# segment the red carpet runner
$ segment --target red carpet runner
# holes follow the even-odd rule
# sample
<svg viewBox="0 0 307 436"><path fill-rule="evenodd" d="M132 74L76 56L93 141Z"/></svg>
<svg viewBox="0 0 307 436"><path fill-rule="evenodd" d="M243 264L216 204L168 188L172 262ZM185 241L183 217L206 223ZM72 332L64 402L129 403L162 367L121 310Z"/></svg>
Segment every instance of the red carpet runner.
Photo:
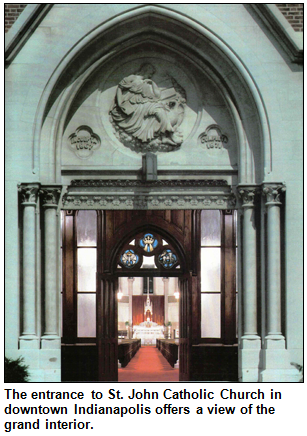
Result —
<svg viewBox="0 0 307 436"><path fill-rule="evenodd" d="M156 382L179 381L179 369L172 368L171 366L156 347L146 346L140 348L138 352L125 368L118 368L118 381L121 382L143 381Z"/></svg>

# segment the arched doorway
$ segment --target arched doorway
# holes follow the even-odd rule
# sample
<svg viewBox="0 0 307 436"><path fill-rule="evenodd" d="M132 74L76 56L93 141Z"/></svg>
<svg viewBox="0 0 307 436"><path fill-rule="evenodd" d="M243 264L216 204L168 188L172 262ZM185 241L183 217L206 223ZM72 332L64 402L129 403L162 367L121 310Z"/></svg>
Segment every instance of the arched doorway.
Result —
<svg viewBox="0 0 307 436"><path fill-rule="evenodd" d="M162 211L156 214L152 211L143 211L138 213L125 211L124 213L108 211L105 215L106 227L110 229L111 223L117 220L123 220L116 230L114 227L114 233L108 232L109 246L109 252L110 262L105 264L97 278L97 333L99 376L99 380L117 380L118 375L117 364L117 341L118 337L117 328L118 324L117 317L117 307L118 277L174 277L181 278L187 274L187 259L183 236L171 218L171 214ZM189 323L186 318L188 311L184 309L180 318L180 325L185 325ZM189 289L182 289L180 303L185 300L184 295ZM187 215L180 210L182 219ZM185 359L189 358L189 353L184 353ZM136 220L131 218L138 215ZM183 363L182 368L188 366ZM178 212L172 214L179 216ZM177 234L177 238L173 237Z"/></svg>
<svg viewBox="0 0 307 436"><path fill-rule="evenodd" d="M54 164L50 169L50 180L61 182L66 190L61 199L61 207L66 210L88 209L106 211L115 210L124 212L170 210L213 209L233 210L241 207L238 192L245 203L244 192L249 200L253 199L263 178L263 171L271 166L270 142L265 111L256 86L242 63L223 41L214 34L173 12L150 6L127 14L119 20L124 40L118 39L118 25L111 21L102 27L98 27L86 40L80 40L61 65L55 71L46 89L37 118L37 139L34 160L46 161L45 153L54 156ZM154 146L150 149L157 157L155 174L150 174L142 164L147 149L140 152L139 142L125 138L122 131L117 131L115 99L123 83L142 72L143 63L151 66L155 83L165 97L180 94L186 105L186 114L180 127L183 131L182 146L170 152ZM259 324L253 305L257 299L259 276L254 254L259 249L260 227L255 231L253 204L248 203L244 208L246 229L245 234L246 244L252 240L251 250L239 250L240 264L244 266L244 278L254 277L248 288L245 312L245 326L238 333L248 342L247 355L253 354L253 380L257 380L260 347ZM192 290L187 296L184 313L190 321L186 324L182 339L186 337L188 345L184 355L191 356L190 347L201 343L200 312L201 302L210 298ZM198 289L197 260L191 261L185 281L187 289ZM190 380L191 366L188 359L181 380ZM103 40L107 32L114 50L106 50ZM110 274L110 259L105 259L104 275ZM232 301L230 310L221 304L225 314L234 312ZM230 331L225 326L220 333L220 339ZM202 368L196 370L198 379L202 379ZM49 124L46 115L55 112ZM191 317L190 306L199 315ZM104 247L108 254L114 245ZM191 242L191 253L198 251ZM243 293L243 284L239 279L239 288ZM112 225L105 233L108 239ZM132 219L136 219L139 212L135 212ZM164 31L158 37L158 28ZM194 224L189 224L188 229L195 228ZM246 321L250 319L251 329ZM84 62L84 53L88 53ZM243 311L239 304L239 313ZM246 374L252 374L248 368Z"/></svg>
<svg viewBox="0 0 307 436"><path fill-rule="evenodd" d="M117 380L117 352L118 330L117 304L118 280L122 277L177 277L179 284L180 298L179 302L180 312L179 316L180 332L179 362L180 380L204 380L237 379L236 282L236 213L230 210L201 210L145 211L64 211L63 236L63 336L62 355L63 381L73 373L65 369L72 358L76 363L74 371L80 370L80 381L91 380ZM221 352L226 365L219 365L220 371L212 370L212 360L220 358ZM85 285L81 274L92 276L91 285ZM95 279L97 270L97 287L93 290Z"/></svg>

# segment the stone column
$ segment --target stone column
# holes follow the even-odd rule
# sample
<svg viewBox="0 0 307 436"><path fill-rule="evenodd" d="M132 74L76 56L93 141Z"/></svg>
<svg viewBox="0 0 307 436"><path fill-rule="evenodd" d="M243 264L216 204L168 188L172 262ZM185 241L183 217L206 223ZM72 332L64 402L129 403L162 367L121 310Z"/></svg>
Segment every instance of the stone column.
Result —
<svg viewBox="0 0 307 436"><path fill-rule="evenodd" d="M40 193L42 201L42 206L44 218L44 251L43 255L44 271L44 333L42 339L42 348L60 348L59 320L59 305L60 291L58 287L59 264L58 259L59 248L58 243L58 234L59 218L57 209L61 191L61 186L49 186L41 189Z"/></svg>
<svg viewBox="0 0 307 436"><path fill-rule="evenodd" d="M267 238L266 263L267 278L266 287L266 334L264 342L264 347L262 351L262 368L260 381L269 382L277 382L294 381L298 377L297 370L292 366L291 368L289 357L285 345L285 340L281 330L281 227L280 220L281 194L285 192L286 188L283 184L269 183L263 183L263 193L265 197L265 204L267 216L266 225Z"/></svg>
<svg viewBox="0 0 307 436"><path fill-rule="evenodd" d="M39 339L37 335L37 311L36 302L37 302L36 291L36 212L39 184L34 183L28 184L21 184L19 190L21 197L21 201L23 220L22 227L22 315L21 335L19 341L21 349L35 349L39 348Z"/></svg>
<svg viewBox="0 0 307 436"><path fill-rule="evenodd" d="M267 330L266 341L274 340L280 340L284 341L281 330L281 256L280 223L280 207L282 203L280 201L280 194L285 191L284 185L271 185L265 184L263 187L263 192L266 197L267 225Z"/></svg>
<svg viewBox="0 0 307 436"><path fill-rule="evenodd" d="M128 280L128 286L129 304L129 324L130 326L128 332L129 330L129 337L132 336L132 331L133 327L132 322L133 324L132 309L132 305L133 287L133 283L135 279L134 277L129 277Z"/></svg>
<svg viewBox="0 0 307 436"><path fill-rule="evenodd" d="M169 279L168 277L164 278L166 277L162 278L164 285L164 322L166 326L168 322L169 321L168 314L168 304L169 286Z"/></svg>
<svg viewBox="0 0 307 436"><path fill-rule="evenodd" d="M246 382L253 382L258 381L258 372L261 342L257 326L257 235L255 219L255 197L260 191L258 187L254 185L240 185L237 190L242 201L243 221L243 227L241 230L241 239L243 248L242 269L243 274L242 285L243 317L242 315L243 325L243 334L240 339L241 377L241 381Z"/></svg>

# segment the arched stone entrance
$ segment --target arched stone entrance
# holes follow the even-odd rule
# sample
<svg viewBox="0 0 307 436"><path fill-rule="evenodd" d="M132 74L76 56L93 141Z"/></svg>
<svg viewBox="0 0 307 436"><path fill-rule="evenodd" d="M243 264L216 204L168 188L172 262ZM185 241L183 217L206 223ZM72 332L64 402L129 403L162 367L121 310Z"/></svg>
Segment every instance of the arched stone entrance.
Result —
<svg viewBox="0 0 307 436"><path fill-rule="evenodd" d="M240 381L265 381L292 375L285 346L284 327L281 319L283 284L282 257L285 187L278 176L272 176L272 147L267 112L255 80L235 52L214 32L190 18L164 7L142 5L112 17L102 24L98 22L86 36L78 33L77 41L55 67L41 96L36 115L32 169L33 177L39 176L39 183L23 181L19 187L22 232L21 255L22 264L21 287L23 305L19 342L20 348L27 350L51 349L58 356L60 340L59 321L60 269L57 209L72 211L82 209L100 210L159 211L167 210L238 209L241 215L239 227L239 315ZM143 167L141 157L147 150L139 150L141 137L130 131L127 119L117 115L125 106L122 90L129 83L137 87L136 75L142 86L145 80L151 80L152 93L156 85L157 106L146 103L146 116L154 112L158 123L152 130L159 133L159 145L144 141L158 160L146 158ZM185 104L185 115L179 123L180 112L161 123L161 102L175 96L176 103ZM142 70L143 64L151 65L151 78ZM50 260L56 273L48 275ZM140 111L133 110L132 115L139 121ZM182 142L173 133L179 133L179 126L182 131ZM39 213L43 224L39 227ZM29 275L36 280L28 281Z"/></svg>

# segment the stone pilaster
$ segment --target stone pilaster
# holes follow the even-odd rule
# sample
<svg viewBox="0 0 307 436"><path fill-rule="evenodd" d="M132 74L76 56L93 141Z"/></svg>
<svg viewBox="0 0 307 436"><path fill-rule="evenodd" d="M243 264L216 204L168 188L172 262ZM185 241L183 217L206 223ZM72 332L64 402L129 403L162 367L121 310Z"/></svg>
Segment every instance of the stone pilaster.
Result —
<svg viewBox="0 0 307 436"><path fill-rule="evenodd" d="M23 217L22 224L22 302L21 306L22 312L21 317L22 321L21 328L21 335L19 339L20 349L35 349L39 348L39 339L37 335L37 311L36 302L37 298L36 293L36 213L39 186L38 182L37 183L21 184L19 190L21 200L22 214Z"/></svg>
<svg viewBox="0 0 307 436"><path fill-rule="evenodd" d="M58 208L58 204L61 192L61 186L49 186L41 188L40 193L44 218L44 251L43 255L44 269L44 326L42 340L42 348L60 348L59 319L59 307L60 289L58 289L59 260L58 257L59 248L58 243L58 229L59 223Z"/></svg>
<svg viewBox="0 0 307 436"><path fill-rule="evenodd" d="M264 341L264 348L262 351L262 362L261 381L281 382L284 381L295 381L290 379L296 371L290 364L286 349L285 338L282 333L281 324L281 234L280 211L282 195L286 190L285 185L273 183L264 183L262 192L265 197L265 204L267 216L267 226L266 230L267 234L267 247L266 266L267 270L266 299L266 335Z"/></svg>
<svg viewBox="0 0 307 436"><path fill-rule="evenodd" d="M241 200L241 205L243 216L242 241L243 247L242 270L243 274L242 287L242 317L243 325L242 334L239 344L239 348L241 367L241 381L246 382L253 382L258 381L258 373L261 344L260 336L258 335L257 316L257 237L255 218L255 199L260 190L256 185L240 185L238 188L238 193Z"/></svg>

